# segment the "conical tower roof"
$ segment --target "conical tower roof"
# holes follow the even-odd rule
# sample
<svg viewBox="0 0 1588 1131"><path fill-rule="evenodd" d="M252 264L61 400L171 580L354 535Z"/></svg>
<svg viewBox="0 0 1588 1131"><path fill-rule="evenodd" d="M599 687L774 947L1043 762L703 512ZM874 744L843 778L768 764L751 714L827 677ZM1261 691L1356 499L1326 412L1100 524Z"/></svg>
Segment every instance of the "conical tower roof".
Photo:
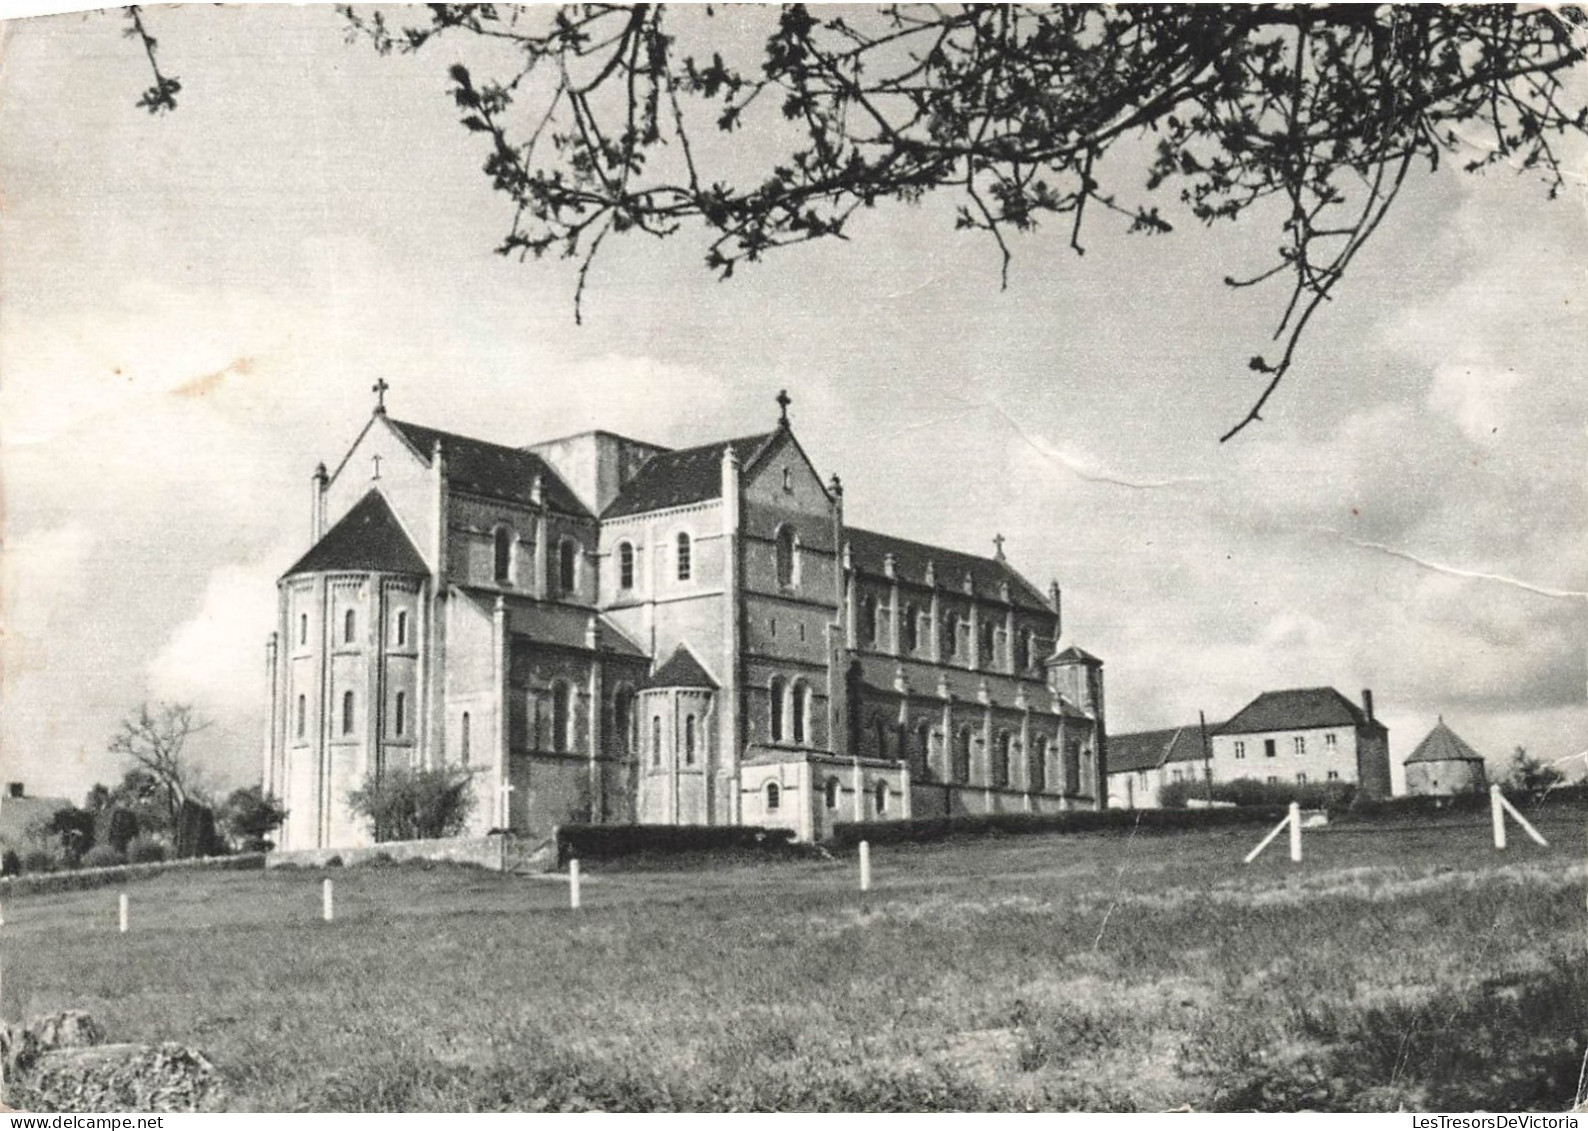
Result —
<svg viewBox="0 0 1588 1131"><path fill-rule="evenodd" d="M1440 720L1406 760L1405 764L1424 762L1463 761L1483 762L1484 758Z"/></svg>

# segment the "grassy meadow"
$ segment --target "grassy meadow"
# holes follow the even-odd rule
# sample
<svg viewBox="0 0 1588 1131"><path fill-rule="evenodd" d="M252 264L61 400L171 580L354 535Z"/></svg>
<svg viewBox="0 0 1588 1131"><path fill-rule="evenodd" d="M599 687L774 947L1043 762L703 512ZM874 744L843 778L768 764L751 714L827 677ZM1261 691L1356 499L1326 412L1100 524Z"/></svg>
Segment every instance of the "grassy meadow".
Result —
<svg viewBox="0 0 1588 1131"><path fill-rule="evenodd" d="M132 931L116 933L116 888L16 897L5 902L3 1014L10 1020L60 1008L88 1009L117 1041L175 1040L202 1049L225 1074L233 1107L246 1110L1035 1110L1419 1110L1565 1110L1575 1099L1588 1040L1588 930L1582 818L1540 824L1555 846L1546 852L1516 837L1503 855L1490 848L1486 821L1308 832L1303 865L1287 862L1282 839L1249 868L1239 862L1262 830L1019 837L873 850L874 892L858 892L854 857L703 868L588 868L581 912L568 911L565 881L416 866L174 875L130 884ZM319 922L320 878L334 878L337 922Z"/></svg>

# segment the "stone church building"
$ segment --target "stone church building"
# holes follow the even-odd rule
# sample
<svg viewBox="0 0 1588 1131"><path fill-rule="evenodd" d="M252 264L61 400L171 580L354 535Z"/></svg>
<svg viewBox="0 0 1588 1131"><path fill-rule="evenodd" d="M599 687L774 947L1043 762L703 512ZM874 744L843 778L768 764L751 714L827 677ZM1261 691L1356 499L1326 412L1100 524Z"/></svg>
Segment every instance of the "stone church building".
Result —
<svg viewBox="0 0 1588 1131"><path fill-rule="evenodd" d="M823 481L796 440L782 395L776 426L759 434L677 450L597 431L515 449L396 420L386 414L382 381L374 414L335 469L316 468L311 487L312 545L279 582L279 623L267 646L272 699L262 779L291 811L278 842L286 850L368 844L371 832L345 801L369 776L401 767L462 767L475 773L471 828L543 832L571 821L782 826L817 840L839 821L1103 806L1106 778L1102 662L1062 640L1058 585L1042 594L1004 560L943 549L847 526L839 477Z"/></svg>

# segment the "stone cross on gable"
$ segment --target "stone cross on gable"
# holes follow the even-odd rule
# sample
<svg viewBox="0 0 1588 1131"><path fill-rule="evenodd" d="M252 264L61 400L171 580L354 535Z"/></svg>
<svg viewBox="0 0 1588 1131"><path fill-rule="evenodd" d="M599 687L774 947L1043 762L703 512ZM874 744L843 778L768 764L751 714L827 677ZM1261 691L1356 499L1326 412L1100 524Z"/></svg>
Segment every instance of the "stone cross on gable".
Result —
<svg viewBox="0 0 1588 1131"><path fill-rule="evenodd" d="M994 536L995 554L996 559L1000 560L1004 560L1004 549L1005 537L1000 533Z"/></svg>
<svg viewBox="0 0 1588 1131"><path fill-rule="evenodd" d="M780 409L780 424L785 426L789 424L788 413L788 408L792 400L786 389L782 389L779 393L776 399Z"/></svg>
<svg viewBox="0 0 1588 1131"><path fill-rule="evenodd" d="M390 386L382 376L372 387L372 391L376 394L377 400L375 411L378 414L384 414L386 410L384 403L384 397Z"/></svg>

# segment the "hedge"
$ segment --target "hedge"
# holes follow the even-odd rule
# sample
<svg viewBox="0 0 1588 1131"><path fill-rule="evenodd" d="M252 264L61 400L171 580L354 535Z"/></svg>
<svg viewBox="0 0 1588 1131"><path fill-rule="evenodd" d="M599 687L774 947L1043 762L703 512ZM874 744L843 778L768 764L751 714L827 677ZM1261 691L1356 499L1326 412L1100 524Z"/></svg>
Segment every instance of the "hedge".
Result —
<svg viewBox="0 0 1588 1131"><path fill-rule="evenodd" d="M1359 796L1347 810L1337 815L1337 819L1390 819L1408 816L1438 816L1446 814L1488 812L1490 805L1488 789L1449 795L1422 795L1375 799ZM1505 796L1516 806L1525 812L1560 807L1588 807L1588 782L1577 782L1569 785L1558 786L1534 796L1515 790L1505 790Z"/></svg>
<svg viewBox="0 0 1588 1131"><path fill-rule="evenodd" d="M154 863L146 863L7 876L0 880L0 892L6 895L39 894L95 888L130 880L150 878L176 871L220 871L264 869L264 853L251 853Z"/></svg>
<svg viewBox="0 0 1588 1131"><path fill-rule="evenodd" d="M1053 814L1005 813L889 821L841 823L834 826L829 843L837 847L850 847L863 840L873 843L930 842L958 836L1139 830L1148 832L1276 823L1287 815L1287 807L1247 806L1232 808L1206 809L1113 809L1101 811L1071 811Z"/></svg>
<svg viewBox="0 0 1588 1131"><path fill-rule="evenodd" d="M629 825L571 824L557 828L557 857L559 867L571 858L595 860L649 853L680 853L706 851L777 851L789 849L795 833L792 829L748 826Z"/></svg>

